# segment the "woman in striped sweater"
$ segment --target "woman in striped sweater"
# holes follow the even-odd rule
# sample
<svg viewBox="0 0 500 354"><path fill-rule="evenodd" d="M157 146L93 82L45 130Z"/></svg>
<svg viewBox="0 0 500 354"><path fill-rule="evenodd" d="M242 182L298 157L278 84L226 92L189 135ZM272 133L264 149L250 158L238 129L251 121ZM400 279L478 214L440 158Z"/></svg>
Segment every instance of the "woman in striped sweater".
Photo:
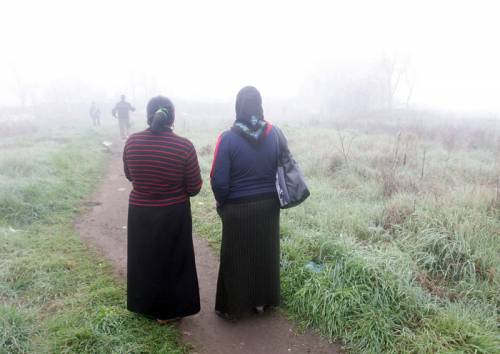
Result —
<svg viewBox="0 0 500 354"><path fill-rule="evenodd" d="M223 225L219 272L216 299L216 313L228 319L237 319L243 312L253 309L261 313L266 306L278 306L280 298L279 220L280 214L279 202L275 185L279 151L277 135L271 124L264 120L260 93L253 87L245 87L238 93L236 101L236 119L231 129L221 134L217 143L211 175L211 184Z"/></svg>
<svg viewBox="0 0 500 354"><path fill-rule="evenodd" d="M200 309L199 292L192 238L192 222L189 198L195 195L201 190L202 182L196 151L190 141L173 133L172 128L175 116L173 103L166 97L159 96L150 100L147 106L148 129L132 135L127 141L123 153L124 169L126 177L132 182L133 188L129 199L128 230L127 306L130 311L137 312L156 319L161 323L197 313Z"/></svg>

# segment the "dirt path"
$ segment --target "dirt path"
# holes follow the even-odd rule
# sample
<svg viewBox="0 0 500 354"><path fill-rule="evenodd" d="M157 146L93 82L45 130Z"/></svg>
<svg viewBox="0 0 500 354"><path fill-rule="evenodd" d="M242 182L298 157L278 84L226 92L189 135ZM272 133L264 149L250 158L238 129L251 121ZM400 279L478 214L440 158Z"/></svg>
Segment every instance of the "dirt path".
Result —
<svg viewBox="0 0 500 354"><path fill-rule="evenodd" d="M330 343L310 332L298 333L293 325L277 311L267 313L262 316L253 315L243 318L235 324L219 319L214 312L214 305L218 265L218 259L205 241L195 237L194 242L201 297L201 313L182 320L180 327L184 340L194 346L194 353L212 354L261 353L265 354L312 353L316 354L341 353L340 347ZM76 221L76 228L84 241L96 248L111 261L116 273L122 279L126 274L126 226L128 195L131 186L122 173L121 146L114 144L110 151L112 156L107 173L95 195L86 203L88 210Z"/></svg>

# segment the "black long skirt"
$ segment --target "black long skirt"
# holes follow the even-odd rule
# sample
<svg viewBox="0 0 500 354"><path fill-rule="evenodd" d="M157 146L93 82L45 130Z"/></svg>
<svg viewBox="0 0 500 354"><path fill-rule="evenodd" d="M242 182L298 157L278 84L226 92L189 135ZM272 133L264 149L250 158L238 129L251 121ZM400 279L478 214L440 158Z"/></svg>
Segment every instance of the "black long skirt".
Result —
<svg viewBox="0 0 500 354"><path fill-rule="evenodd" d="M143 314L149 317L160 319L168 319L192 315L200 311L200 303L198 283L192 237L192 224L190 204L185 203L166 207L141 207L129 205L128 224L128 253L127 276L127 307L131 311Z"/></svg>
<svg viewBox="0 0 500 354"><path fill-rule="evenodd" d="M280 213L279 202L275 196L266 199L234 204L225 204L221 213L223 227L215 310L235 316L240 316L242 312L246 312L257 306L278 306L280 302L280 257L279 234L279 217Z"/></svg>

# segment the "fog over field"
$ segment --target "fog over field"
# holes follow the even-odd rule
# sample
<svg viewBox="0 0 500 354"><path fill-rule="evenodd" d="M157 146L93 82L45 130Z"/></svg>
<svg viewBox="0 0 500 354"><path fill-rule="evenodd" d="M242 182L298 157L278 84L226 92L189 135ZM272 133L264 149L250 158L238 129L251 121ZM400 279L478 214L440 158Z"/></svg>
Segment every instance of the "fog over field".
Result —
<svg viewBox="0 0 500 354"><path fill-rule="evenodd" d="M31 105L49 101L66 100L88 104L90 100L115 100L121 92L142 102L149 96L159 93L188 100L232 100L238 88L250 84L259 88L267 101L276 98L300 101L311 111L318 111L322 98L335 93L352 97L380 91L383 84L399 104L456 111L498 112L500 108L500 47L496 44L500 30L495 1L433 1L236 1L226 0L202 1L98 1L21 0L3 2L0 6L0 105Z"/></svg>
<svg viewBox="0 0 500 354"><path fill-rule="evenodd" d="M369 354L500 353L500 6L493 1L427 0L334 1L228 0L196 1L1 0L0 5L0 353L255 353L254 344L274 354L339 352ZM262 316L249 315L241 327L217 318L210 303L215 292L222 226L210 182L217 137L234 123L236 93L249 84L261 91L265 119L281 129L312 193L308 199L293 208L281 210L279 222L281 309ZM193 171L197 160L203 181L200 192L189 200L202 301L201 315L190 318L182 325L162 325L128 311L126 279L129 191L133 188L124 171L124 154L144 158L145 176L154 168L163 169L174 153L150 157L139 150L131 154L127 146L143 144L144 151L164 154L157 146L178 138L168 131L147 143L145 131L128 140L128 135L146 129L146 102L157 94L170 97L175 105L174 133L189 139L194 147L184 171ZM167 177L143 177L154 192L171 183ZM304 328L312 343L331 345L324 352L311 349L295 329ZM169 116L163 107L153 109L157 123ZM114 117L113 108L125 109L128 115ZM128 102L116 104L123 93ZM274 191L274 171L269 186ZM184 152L182 144L171 149Z"/></svg>

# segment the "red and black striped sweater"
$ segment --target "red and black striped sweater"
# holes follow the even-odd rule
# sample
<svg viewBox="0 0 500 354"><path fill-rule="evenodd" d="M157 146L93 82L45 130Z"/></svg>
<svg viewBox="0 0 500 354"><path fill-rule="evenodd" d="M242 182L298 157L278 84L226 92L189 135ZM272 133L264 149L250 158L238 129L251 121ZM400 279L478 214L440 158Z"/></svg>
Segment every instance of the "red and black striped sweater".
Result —
<svg viewBox="0 0 500 354"><path fill-rule="evenodd" d="M123 154L125 176L132 182L133 188L129 200L130 205L150 207L160 207L183 203L187 201L189 197L195 195L200 191L202 184L201 174L195 149L193 145L188 139L181 137L170 131L158 133L153 133L149 129L134 134L127 140Z"/></svg>

